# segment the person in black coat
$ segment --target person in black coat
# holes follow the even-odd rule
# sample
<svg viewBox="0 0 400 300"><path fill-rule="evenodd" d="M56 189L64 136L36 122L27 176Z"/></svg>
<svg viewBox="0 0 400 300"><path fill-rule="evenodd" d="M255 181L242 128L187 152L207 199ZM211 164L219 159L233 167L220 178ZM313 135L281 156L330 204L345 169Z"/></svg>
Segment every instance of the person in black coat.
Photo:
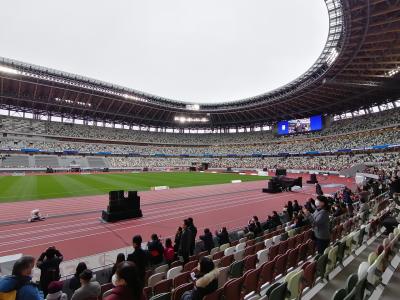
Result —
<svg viewBox="0 0 400 300"><path fill-rule="evenodd" d="M152 234L150 243L149 241L148 243L149 259L151 264L154 265L156 265L162 263L163 259L163 256L164 248L159 239L157 235L158 234Z"/></svg>
<svg viewBox="0 0 400 300"><path fill-rule="evenodd" d="M289 219L290 222L293 218L294 209L292 201L288 201L287 207L287 211Z"/></svg>
<svg viewBox="0 0 400 300"><path fill-rule="evenodd" d="M301 210L301 206L299 204L297 200L294 200L293 209L294 212L299 212Z"/></svg>
<svg viewBox="0 0 400 300"><path fill-rule="evenodd" d="M187 218L185 221L184 219L183 229L179 246L179 249L178 254L183 257L183 262L186 263L189 261L190 251L191 253L192 239L192 233L190 229L189 230L190 222Z"/></svg>
<svg viewBox="0 0 400 300"><path fill-rule="evenodd" d="M322 190L321 185L319 183L315 183L316 191L317 196L323 196L324 194Z"/></svg>
<svg viewBox="0 0 400 300"><path fill-rule="evenodd" d="M210 252L214 247L214 243L212 234L208 228L204 229L204 235L202 235L198 238L203 241L204 245L204 251L206 251Z"/></svg>
<svg viewBox="0 0 400 300"><path fill-rule="evenodd" d="M73 292L81 287L80 279L80 275L83 271L87 269L87 264L86 266L85 262L81 262L77 265L76 270L76 271L74 275L70 280L69 283L69 287Z"/></svg>
<svg viewBox="0 0 400 300"><path fill-rule="evenodd" d="M138 270L138 274L141 280L142 280L142 284L144 284L145 278L146 269L148 265L148 256L146 252L141 248L142 241L142 237L139 235L137 235L133 237L132 243L134 250L134 252L128 255L127 260L133 262L136 266Z"/></svg>
<svg viewBox="0 0 400 300"><path fill-rule="evenodd" d="M229 234L226 227L223 227L219 233L216 231L215 233L217 237L219 245L221 245L225 244L230 243L229 236Z"/></svg>
<svg viewBox="0 0 400 300"><path fill-rule="evenodd" d="M181 239L183 228L179 226L175 235L174 242L174 252L177 253L178 253Z"/></svg>
<svg viewBox="0 0 400 300"><path fill-rule="evenodd" d="M113 266L111 272L109 279L109 282L112 282L112 277L115 273L118 266L121 262L125 261L125 254L123 253L119 253L117 256L116 261Z"/></svg>
<svg viewBox="0 0 400 300"><path fill-rule="evenodd" d="M60 277L60 271L59 266L63 259L63 255L54 247L49 247L46 251L41 254L37 262L37 267L41 270L40 281L40 287L44 294L46 297L48 293L48 287L51 281L59 281Z"/></svg>
<svg viewBox="0 0 400 300"><path fill-rule="evenodd" d="M197 229L195 225L194 224L193 218L189 217L188 219L189 223L189 229L191 232L192 237L191 242L190 255L192 255L194 254L195 246L195 242L197 234Z"/></svg>

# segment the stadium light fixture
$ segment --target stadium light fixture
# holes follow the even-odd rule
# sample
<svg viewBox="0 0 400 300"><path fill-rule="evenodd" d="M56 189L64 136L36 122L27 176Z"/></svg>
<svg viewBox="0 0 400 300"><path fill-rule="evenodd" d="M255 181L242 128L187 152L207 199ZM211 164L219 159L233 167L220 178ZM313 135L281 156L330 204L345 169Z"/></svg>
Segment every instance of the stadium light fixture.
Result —
<svg viewBox="0 0 400 300"><path fill-rule="evenodd" d="M174 119L174 121L182 123L204 123L209 121L209 119L204 117L200 118L196 118L180 116L175 116Z"/></svg>
<svg viewBox="0 0 400 300"><path fill-rule="evenodd" d="M21 72L15 69L9 67L3 66L0 65L0 72L9 74L18 75L16 74L21 74Z"/></svg>
<svg viewBox="0 0 400 300"><path fill-rule="evenodd" d="M391 70L386 73L386 77L392 77L400 72L400 66L397 67Z"/></svg>

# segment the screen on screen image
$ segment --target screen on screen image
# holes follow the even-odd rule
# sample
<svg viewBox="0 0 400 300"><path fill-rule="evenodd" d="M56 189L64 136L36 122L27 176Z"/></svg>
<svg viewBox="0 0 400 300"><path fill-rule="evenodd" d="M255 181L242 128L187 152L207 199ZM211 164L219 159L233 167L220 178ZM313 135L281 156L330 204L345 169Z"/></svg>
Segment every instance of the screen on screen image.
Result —
<svg viewBox="0 0 400 300"><path fill-rule="evenodd" d="M282 121L278 123L278 134L282 135L287 134L294 134L308 132L322 129L322 116L318 115L317 116L313 116L309 118L298 119L286 121Z"/></svg>

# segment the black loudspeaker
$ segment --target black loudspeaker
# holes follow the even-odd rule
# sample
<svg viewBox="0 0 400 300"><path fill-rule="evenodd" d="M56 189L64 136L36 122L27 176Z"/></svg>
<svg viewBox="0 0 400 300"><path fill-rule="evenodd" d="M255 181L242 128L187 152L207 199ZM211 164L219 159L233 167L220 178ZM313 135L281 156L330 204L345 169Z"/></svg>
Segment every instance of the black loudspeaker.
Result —
<svg viewBox="0 0 400 300"><path fill-rule="evenodd" d="M268 171L268 168L264 167L266 168L263 168L263 171L266 172Z"/></svg>
<svg viewBox="0 0 400 300"><path fill-rule="evenodd" d="M191 172L195 172L196 171L196 167L192 166L190 167L189 168L190 173Z"/></svg>
<svg viewBox="0 0 400 300"><path fill-rule="evenodd" d="M122 220L142 217L142 212L140 208L140 198L137 193L137 191L129 191L127 199L124 196L124 191L109 191L109 204L106 211L104 209L102 212L102 219L107 222L114 222Z"/></svg>
<svg viewBox="0 0 400 300"><path fill-rule="evenodd" d="M313 184L318 183L317 177L316 174L310 174L310 180L307 181L308 184Z"/></svg>
<svg viewBox="0 0 400 300"><path fill-rule="evenodd" d="M270 178L272 179L268 181L268 188L264 188L262 191L265 193L277 193L282 192L276 179L277 178Z"/></svg>
<svg viewBox="0 0 400 300"><path fill-rule="evenodd" d="M276 176L286 176L287 174L287 173L286 169L276 169Z"/></svg>

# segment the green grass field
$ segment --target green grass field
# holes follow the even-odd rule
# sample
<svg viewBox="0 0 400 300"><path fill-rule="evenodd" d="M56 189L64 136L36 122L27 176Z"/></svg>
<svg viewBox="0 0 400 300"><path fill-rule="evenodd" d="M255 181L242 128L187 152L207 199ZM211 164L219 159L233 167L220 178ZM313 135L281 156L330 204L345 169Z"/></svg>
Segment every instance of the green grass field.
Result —
<svg viewBox="0 0 400 300"><path fill-rule="evenodd" d="M0 176L0 202L11 202L18 201L68 197L105 194L112 190L122 189L125 190L148 190L152 187L157 186L182 187L206 185L228 183L232 180L239 179L243 181L247 181L266 180L266 177L231 174L197 173L167 173L164 172L160 173L136 173L114 174L67 175L50 175L28 176Z"/></svg>

